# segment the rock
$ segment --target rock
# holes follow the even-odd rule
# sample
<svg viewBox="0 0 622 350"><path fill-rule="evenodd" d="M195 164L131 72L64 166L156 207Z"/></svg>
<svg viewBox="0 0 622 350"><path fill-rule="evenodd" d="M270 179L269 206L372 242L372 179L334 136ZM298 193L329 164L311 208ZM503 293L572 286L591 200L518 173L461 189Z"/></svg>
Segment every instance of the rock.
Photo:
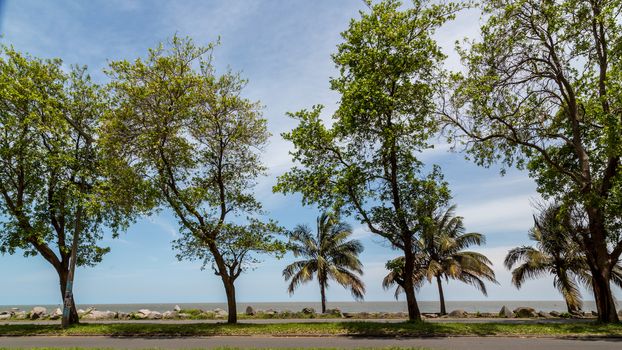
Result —
<svg viewBox="0 0 622 350"><path fill-rule="evenodd" d="M301 312L304 314L314 314L316 313L314 309L309 307L306 307L301 310Z"/></svg>
<svg viewBox="0 0 622 350"><path fill-rule="evenodd" d="M61 318L63 313L61 309L59 308L58 308L54 310L54 311L50 316L50 320L56 320Z"/></svg>
<svg viewBox="0 0 622 350"><path fill-rule="evenodd" d="M128 313L122 312L118 312L117 314L117 318L123 320L129 320L130 318L130 314Z"/></svg>
<svg viewBox="0 0 622 350"><path fill-rule="evenodd" d="M108 311L100 311L94 310L89 313L83 316L82 319L87 320L96 320L113 319L117 317L117 313L116 312Z"/></svg>
<svg viewBox="0 0 622 350"><path fill-rule="evenodd" d="M228 312L222 309L218 308L217 308L213 310L213 311L215 318L224 318L228 317Z"/></svg>
<svg viewBox="0 0 622 350"><path fill-rule="evenodd" d="M0 316L3 315L7 315L5 314L11 315L12 313L8 311L2 311L0 312Z"/></svg>
<svg viewBox="0 0 622 350"><path fill-rule="evenodd" d="M591 316L599 317L598 316L598 312L596 311L591 311Z"/></svg>
<svg viewBox="0 0 622 350"><path fill-rule="evenodd" d="M23 320L28 318L26 311L19 311L14 313L13 317L18 320Z"/></svg>
<svg viewBox="0 0 622 350"><path fill-rule="evenodd" d="M179 305L175 305L174 309L172 310L179 313L182 309L181 308Z"/></svg>
<svg viewBox="0 0 622 350"><path fill-rule="evenodd" d="M553 318L553 317L550 313L542 311L540 311L537 313L538 317L549 319L549 318Z"/></svg>
<svg viewBox="0 0 622 350"><path fill-rule="evenodd" d="M499 312L499 317L506 318L512 318L514 317L514 313L506 306L504 305Z"/></svg>
<svg viewBox="0 0 622 350"><path fill-rule="evenodd" d="M146 319L148 315L140 312L135 312L137 313L132 313L130 317L134 319Z"/></svg>
<svg viewBox="0 0 622 350"><path fill-rule="evenodd" d="M252 306L247 306L246 311L245 309L245 314L249 316L253 316L257 313L256 312Z"/></svg>
<svg viewBox="0 0 622 350"><path fill-rule="evenodd" d="M277 313L279 312L273 309L267 309L264 313L267 315L272 316L279 314Z"/></svg>
<svg viewBox="0 0 622 350"><path fill-rule="evenodd" d="M47 309L43 307L35 307L31 310L30 315L30 319L34 320L42 318L47 312Z"/></svg>
<svg viewBox="0 0 622 350"><path fill-rule="evenodd" d="M356 315L353 313L346 313L348 312L344 313L343 312L343 316L346 318L352 318Z"/></svg>
<svg viewBox="0 0 622 350"><path fill-rule="evenodd" d="M7 320L11 318L11 314L9 313L4 314L0 315L0 320Z"/></svg>
<svg viewBox="0 0 622 350"><path fill-rule="evenodd" d="M151 310L147 309L141 309L137 311L139 312L137 313L145 315L146 316L150 314L151 312Z"/></svg>
<svg viewBox="0 0 622 350"><path fill-rule="evenodd" d="M159 312L155 311L152 311L147 315L147 319L158 320L163 318L163 314Z"/></svg>
<svg viewBox="0 0 622 350"><path fill-rule="evenodd" d="M182 319L186 319L191 317L191 315L186 313L180 313L176 316L178 316L178 318Z"/></svg>
<svg viewBox="0 0 622 350"><path fill-rule="evenodd" d="M167 311L162 314L162 318L167 319L172 319L177 318L178 312L176 311Z"/></svg>
<svg viewBox="0 0 622 350"><path fill-rule="evenodd" d="M537 317L537 314L534 308L528 307L519 307L514 310L514 312L518 318L532 318Z"/></svg>
<svg viewBox="0 0 622 350"><path fill-rule="evenodd" d="M557 311L551 311L549 314L554 317L560 317L561 315L561 313Z"/></svg>
<svg viewBox="0 0 622 350"><path fill-rule="evenodd" d="M439 315L434 313L425 313L421 315L428 319L434 319L439 317Z"/></svg>
<svg viewBox="0 0 622 350"><path fill-rule="evenodd" d="M464 318L468 316L468 314L466 311L459 309L458 310L454 310L449 313L448 316L454 318Z"/></svg>
<svg viewBox="0 0 622 350"><path fill-rule="evenodd" d="M341 318L343 318L344 317L340 309L339 308L336 308L332 309L327 309L325 313L326 314L327 314Z"/></svg>

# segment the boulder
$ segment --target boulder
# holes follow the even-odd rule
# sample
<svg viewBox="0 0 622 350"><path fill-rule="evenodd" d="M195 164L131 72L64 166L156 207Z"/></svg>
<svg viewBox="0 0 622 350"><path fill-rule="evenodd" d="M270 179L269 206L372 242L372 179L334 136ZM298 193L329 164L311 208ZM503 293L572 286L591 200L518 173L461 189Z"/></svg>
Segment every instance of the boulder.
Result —
<svg viewBox="0 0 622 350"><path fill-rule="evenodd" d="M47 312L47 309L43 307L35 307L31 310L30 315L30 319L34 320L42 318Z"/></svg>
<svg viewBox="0 0 622 350"><path fill-rule="evenodd" d="M245 314L249 316L253 316L257 313L256 312L252 306L247 306L246 311L245 309Z"/></svg>
<svg viewBox="0 0 622 350"><path fill-rule="evenodd" d="M228 312L220 308L217 308L213 310L213 311L215 318L224 318L228 317Z"/></svg>
<svg viewBox="0 0 622 350"><path fill-rule="evenodd" d="M425 313L421 315L423 316L427 319L434 319L439 317L439 315L435 313Z"/></svg>
<svg viewBox="0 0 622 350"><path fill-rule="evenodd" d="M159 312L155 311L151 311L148 315L147 313L147 319L156 320L161 319L163 318L163 314Z"/></svg>
<svg viewBox="0 0 622 350"><path fill-rule="evenodd" d="M96 320L113 319L117 317L117 316L116 312L108 311L100 311L94 310L89 313L83 316L82 319L87 320Z"/></svg>
<svg viewBox="0 0 622 350"><path fill-rule="evenodd" d="M117 318L121 320L129 320L130 318L130 314L125 312L118 312L117 314Z"/></svg>
<svg viewBox="0 0 622 350"><path fill-rule="evenodd" d="M301 310L301 312L304 314L314 314L316 313L314 309L309 307L306 307Z"/></svg>
<svg viewBox="0 0 622 350"><path fill-rule="evenodd" d="M11 314L9 313L5 313L7 314L1 314L0 316L0 320L7 320L11 318Z"/></svg>
<svg viewBox="0 0 622 350"><path fill-rule="evenodd" d="M183 319L187 319L191 317L191 315L187 313L180 313L176 316L178 316L178 318Z"/></svg>
<svg viewBox="0 0 622 350"><path fill-rule="evenodd" d="M61 318L63 313L61 309L59 308L58 308L54 310L54 311L50 316L50 320L56 320Z"/></svg>
<svg viewBox="0 0 622 350"><path fill-rule="evenodd" d="M173 311L178 312L182 311L181 310L181 307L179 305L175 305L174 309L173 310Z"/></svg>
<svg viewBox="0 0 622 350"><path fill-rule="evenodd" d="M343 312L343 316L346 318L352 318L356 315L353 313L346 313L348 312L344 313Z"/></svg>
<svg viewBox="0 0 622 350"><path fill-rule="evenodd" d="M23 320L28 318L26 311L17 311L19 312L15 312L13 316L15 320L16 319L19 320Z"/></svg>
<svg viewBox="0 0 622 350"><path fill-rule="evenodd" d="M162 318L167 319L172 319L177 318L178 312L176 311L166 311L162 314Z"/></svg>
<svg viewBox="0 0 622 350"><path fill-rule="evenodd" d="M340 309L339 308L336 308L332 309L327 309L325 313L326 314L327 314L341 318L343 318L344 317Z"/></svg>
<svg viewBox="0 0 622 350"><path fill-rule="evenodd" d="M464 318L468 316L468 314L465 310L459 309L458 310L454 310L449 313L448 316L454 318Z"/></svg>
<svg viewBox="0 0 622 350"><path fill-rule="evenodd" d="M521 318L532 318L537 317L537 314L534 308L528 307L519 307L514 310L516 317Z"/></svg>
<svg viewBox="0 0 622 350"><path fill-rule="evenodd" d="M506 318L512 318L514 317L514 313L506 306L504 305L499 312L499 317Z"/></svg>
<svg viewBox="0 0 622 350"><path fill-rule="evenodd" d="M561 315L561 313L557 311L551 311L549 314L554 317L560 317Z"/></svg>
<svg viewBox="0 0 622 350"><path fill-rule="evenodd" d="M538 317L549 319L554 317L549 313L544 311L540 311L537 313Z"/></svg>

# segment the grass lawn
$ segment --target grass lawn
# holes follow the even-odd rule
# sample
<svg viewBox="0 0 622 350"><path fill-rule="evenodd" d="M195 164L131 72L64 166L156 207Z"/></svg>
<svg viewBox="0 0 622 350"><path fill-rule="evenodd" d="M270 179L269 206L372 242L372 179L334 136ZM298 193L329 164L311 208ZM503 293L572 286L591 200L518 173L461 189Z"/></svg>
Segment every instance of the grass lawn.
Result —
<svg viewBox="0 0 622 350"><path fill-rule="evenodd" d="M106 324L80 324L67 329L61 329L59 325L13 324L0 325L0 336L20 336L43 335L70 336L89 335L132 336L240 336L255 335L278 336L367 336L379 337L464 336L510 336L583 337L622 337L622 323L605 325L592 323L541 324L465 323L406 323L343 322L341 323L303 323L257 324L240 323L236 325L196 323L176 324L134 324L130 323Z"/></svg>
<svg viewBox="0 0 622 350"><path fill-rule="evenodd" d="M258 348L254 349L250 348L244 348L244 349L228 347L221 348L214 348L213 350L274 350L342 350L339 348ZM355 348L352 350L427 350L426 348L422 348L418 347L415 348L411 347L402 348L398 347L387 347L385 348ZM88 350L112 350L108 348L42 348L38 347L40 348L24 349L20 350ZM6 348L0 347L0 350L18 350L15 348ZM145 350L153 350L151 349L142 349ZM205 350L203 349L194 349L197 350Z"/></svg>

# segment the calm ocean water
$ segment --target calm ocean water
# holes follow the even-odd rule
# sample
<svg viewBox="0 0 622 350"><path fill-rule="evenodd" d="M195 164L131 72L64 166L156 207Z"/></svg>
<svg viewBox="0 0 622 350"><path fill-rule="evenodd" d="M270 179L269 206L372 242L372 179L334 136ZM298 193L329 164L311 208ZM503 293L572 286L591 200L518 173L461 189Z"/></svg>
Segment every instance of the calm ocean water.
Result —
<svg viewBox="0 0 622 350"><path fill-rule="evenodd" d="M565 311L566 307L564 301L498 301L446 301L447 310L463 309L468 312L497 312L505 305L512 309L521 306L533 307L537 310L548 311ZM182 309L196 308L206 310L218 308L226 309L226 303L146 303L144 304L79 304L78 308L85 309L89 307L94 307L98 310L107 310L121 312L129 312L144 309L161 312L173 309L175 305L179 305ZM328 308L339 308L344 312L406 312L407 310L405 302L379 302L367 301L365 302L327 302ZM281 311L287 310L298 311L306 307L311 307L317 310L321 309L320 302L239 302L238 307L239 312L243 312L248 305L261 310L271 309ZM420 301L419 306L422 312L439 312L439 301ZM49 309L54 309L61 306L57 305L0 305L0 310L7 310L11 308L18 308L22 310L29 310L35 306L43 306ZM593 301L584 301L584 311L597 310Z"/></svg>

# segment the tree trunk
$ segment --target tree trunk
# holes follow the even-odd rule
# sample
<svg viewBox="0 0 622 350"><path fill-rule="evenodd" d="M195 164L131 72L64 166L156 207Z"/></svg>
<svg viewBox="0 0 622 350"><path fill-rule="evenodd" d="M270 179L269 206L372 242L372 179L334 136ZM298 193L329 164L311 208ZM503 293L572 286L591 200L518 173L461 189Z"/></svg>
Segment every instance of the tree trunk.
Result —
<svg viewBox="0 0 622 350"><path fill-rule="evenodd" d="M437 275L436 277L437 281L439 294L440 302L440 314L442 315L447 315L445 302L444 295L442 285L442 281L440 275Z"/></svg>
<svg viewBox="0 0 622 350"><path fill-rule="evenodd" d="M604 276L598 271L592 270L592 285L598 313L598 321L605 323L614 323L619 322L619 318L616 312L616 306L612 294L610 282L610 276Z"/></svg>
<svg viewBox="0 0 622 350"><path fill-rule="evenodd" d="M325 289L325 285L324 281L320 280L320 284L321 300L321 304L322 314L326 313L326 300Z"/></svg>
<svg viewBox="0 0 622 350"><path fill-rule="evenodd" d="M65 325L73 325L79 323L79 318L73 296L73 292L69 298L68 303L69 301L68 310L68 317ZM61 268L58 272L60 285L61 296L63 301L65 301L67 290L67 283L69 271Z"/></svg>
<svg viewBox="0 0 622 350"><path fill-rule="evenodd" d="M611 265L610 261L611 257L608 250L604 221L604 216L601 210L588 206L587 211L589 222L589 236L583 236L583 243L588 263L592 277L592 288L598 313L598 321L604 323L615 323L619 321L613 296L610 283L611 277Z"/></svg>
<svg viewBox="0 0 622 350"><path fill-rule="evenodd" d="M421 314L417 303L413 281L415 264L413 252L409 249L404 249L404 268L403 283L402 287L404 290L406 297L408 312L410 321L421 321ZM411 243L410 236L407 235L404 240L405 242L405 247L411 248Z"/></svg>
<svg viewBox="0 0 622 350"><path fill-rule="evenodd" d="M235 289L234 281L227 277L223 275L223 281L226 293L227 298L228 312L228 323L233 324L237 323L237 309Z"/></svg>

